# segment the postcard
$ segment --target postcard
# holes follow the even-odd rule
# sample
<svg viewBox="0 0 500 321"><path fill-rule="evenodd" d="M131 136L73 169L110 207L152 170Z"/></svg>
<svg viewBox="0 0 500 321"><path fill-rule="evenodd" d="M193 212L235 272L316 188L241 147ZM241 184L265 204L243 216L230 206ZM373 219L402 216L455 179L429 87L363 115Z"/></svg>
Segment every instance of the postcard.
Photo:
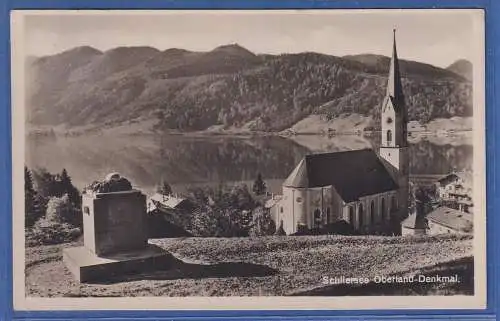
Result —
<svg viewBox="0 0 500 321"><path fill-rule="evenodd" d="M395 10L328 10L16 10L11 13L12 57L13 270L14 308L18 310L150 310L419 309L486 308L485 49L484 14L482 10L449 9Z"/></svg>

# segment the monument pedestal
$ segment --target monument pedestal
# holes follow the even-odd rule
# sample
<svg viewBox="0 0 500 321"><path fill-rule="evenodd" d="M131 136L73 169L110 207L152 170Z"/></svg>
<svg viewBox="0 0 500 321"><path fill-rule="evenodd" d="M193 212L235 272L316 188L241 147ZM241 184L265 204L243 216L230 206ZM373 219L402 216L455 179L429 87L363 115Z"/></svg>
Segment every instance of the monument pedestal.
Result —
<svg viewBox="0 0 500 321"><path fill-rule="evenodd" d="M146 197L141 191L132 189L131 183L117 173L110 173L103 182L97 184L96 188L82 193L82 204L84 235L84 246L63 249L63 262L79 282L106 280L122 277L128 274L159 270L168 269L176 259L164 249L148 243L148 223L146 209Z"/></svg>
<svg viewBox="0 0 500 321"><path fill-rule="evenodd" d="M149 270L158 269L168 269L175 259L172 255L160 247L150 244L143 249L110 254L103 257L99 257L87 248L83 246L63 249L63 260L66 266L75 277L77 281L82 283L91 281L112 279L114 277L127 275L128 274L145 272Z"/></svg>

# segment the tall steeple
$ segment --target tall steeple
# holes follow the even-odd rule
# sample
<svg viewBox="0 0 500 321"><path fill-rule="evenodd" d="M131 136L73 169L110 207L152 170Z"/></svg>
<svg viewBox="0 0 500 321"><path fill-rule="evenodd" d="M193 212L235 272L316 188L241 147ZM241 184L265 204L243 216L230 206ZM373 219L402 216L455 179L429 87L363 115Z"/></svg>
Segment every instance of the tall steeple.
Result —
<svg viewBox="0 0 500 321"><path fill-rule="evenodd" d="M397 52L396 41L396 29L393 29L393 46L388 79L386 95L391 97L398 103L404 103L404 97L402 87L401 79L400 70Z"/></svg>
<svg viewBox="0 0 500 321"><path fill-rule="evenodd" d="M407 146L407 126L408 118L401 78L400 69L396 45L395 29L393 29L393 41L392 56L390 62L386 93L382 107L381 113L382 141L382 146L393 147L400 147Z"/></svg>
<svg viewBox="0 0 500 321"><path fill-rule="evenodd" d="M396 45L395 28L393 31L393 42L392 55L389 68L388 81L386 90L386 94L381 107L381 136L380 157L386 161L389 170L392 174L399 187L397 193L398 213L395 218L401 219L405 217L408 213L409 177L409 154L407 136L407 125L408 119L404 96Z"/></svg>

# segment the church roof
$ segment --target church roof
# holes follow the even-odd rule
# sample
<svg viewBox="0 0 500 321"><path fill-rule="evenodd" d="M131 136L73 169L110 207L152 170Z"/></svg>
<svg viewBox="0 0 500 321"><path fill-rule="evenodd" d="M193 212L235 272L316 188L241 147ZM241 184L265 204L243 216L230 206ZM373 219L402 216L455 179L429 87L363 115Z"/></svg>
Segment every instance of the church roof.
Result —
<svg viewBox="0 0 500 321"><path fill-rule="evenodd" d="M364 196L376 194L397 189L398 187L385 167L382 162L374 151L370 149L339 152L306 155L288 177L282 185L286 187L303 188L323 187L333 185L340 197L346 202L352 202Z"/></svg>

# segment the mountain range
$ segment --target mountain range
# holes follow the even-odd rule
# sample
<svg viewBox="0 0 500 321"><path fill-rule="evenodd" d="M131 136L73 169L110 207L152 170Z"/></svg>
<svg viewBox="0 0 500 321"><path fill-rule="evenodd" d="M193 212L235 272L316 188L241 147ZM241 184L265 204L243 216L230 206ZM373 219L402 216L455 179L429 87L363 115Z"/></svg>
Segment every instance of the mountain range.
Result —
<svg viewBox="0 0 500 321"><path fill-rule="evenodd" d="M218 47L208 52L197 52L174 48L163 51L150 47L120 47L102 52L89 46L79 47L55 55L26 58L27 122L33 125L64 125L69 128L81 126L110 126L146 120L155 120L155 129L172 129L184 131L204 130L214 126L264 131L282 131L313 113L333 116L356 113L377 119L385 90L390 57L368 54L339 57L310 52L275 55L258 55L234 43ZM458 61L446 69L419 62L400 60L401 71L410 120L417 120L424 123L436 118L465 117L472 115L472 86L471 82L472 64L464 60Z"/></svg>

